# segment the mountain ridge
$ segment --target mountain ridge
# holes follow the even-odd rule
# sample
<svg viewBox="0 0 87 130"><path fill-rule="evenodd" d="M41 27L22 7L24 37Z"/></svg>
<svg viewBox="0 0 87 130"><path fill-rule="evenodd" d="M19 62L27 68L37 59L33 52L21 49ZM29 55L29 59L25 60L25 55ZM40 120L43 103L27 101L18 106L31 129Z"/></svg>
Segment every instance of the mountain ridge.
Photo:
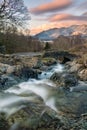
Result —
<svg viewBox="0 0 87 130"><path fill-rule="evenodd" d="M43 31L35 35L34 37L39 39L42 40L53 40L57 38L57 37L61 35L66 36L79 35L79 34L83 36L83 37L87 36L87 25L85 24L83 25L74 25L67 27L57 28L53 28L46 30Z"/></svg>

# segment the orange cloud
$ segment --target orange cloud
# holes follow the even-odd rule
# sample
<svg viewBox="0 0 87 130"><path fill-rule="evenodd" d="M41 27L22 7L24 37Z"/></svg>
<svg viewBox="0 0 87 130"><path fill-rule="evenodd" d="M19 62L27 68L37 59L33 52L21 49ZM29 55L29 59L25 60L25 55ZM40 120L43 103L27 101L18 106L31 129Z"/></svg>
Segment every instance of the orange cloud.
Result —
<svg viewBox="0 0 87 130"><path fill-rule="evenodd" d="M30 9L30 12L34 14L40 14L50 12L57 11L55 10L59 11L57 10L62 10L68 7L72 4L72 0L53 0L53 1L39 6L34 8Z"/></svg>
<svg viewBox="0 0 87 130"><path fill-rule="evenodd" d="M68 14L57 14L59 15L54 15L49 18L50 23L51 22L54 22L60 20L58 21L63 20L64 20L72 16Z"/></svg>
<svg viewBox="0 0 87 130"><path fill-rule="evenodd" d="M60 21L71 20L76 20L83 21L87 21L87 16L86 15L74 16L76 15L66 14L57 14L59 15L54 15L49 18L49 21L52 22Z"/></svg>

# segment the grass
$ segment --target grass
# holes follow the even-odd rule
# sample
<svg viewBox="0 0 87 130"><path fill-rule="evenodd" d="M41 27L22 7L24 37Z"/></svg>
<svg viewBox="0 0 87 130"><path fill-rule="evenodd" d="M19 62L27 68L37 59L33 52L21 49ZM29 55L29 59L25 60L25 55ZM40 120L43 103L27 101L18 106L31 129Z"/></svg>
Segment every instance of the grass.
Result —
<svg viewBox="0 0 87 130"><path fill-rule="evenodd" d="M69 52L77 55L78 56L79 56L78 60L76 61L80 64L83 64L86 68L87 66L87 43L85 44L80 45L73 47L75 48L70 49Z"/></svg>

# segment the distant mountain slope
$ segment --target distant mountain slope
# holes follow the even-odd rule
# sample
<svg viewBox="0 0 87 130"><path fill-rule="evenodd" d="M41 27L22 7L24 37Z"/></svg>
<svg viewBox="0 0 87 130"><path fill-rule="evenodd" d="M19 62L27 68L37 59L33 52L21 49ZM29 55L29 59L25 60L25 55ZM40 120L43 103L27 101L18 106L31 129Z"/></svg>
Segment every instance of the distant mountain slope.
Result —
<svg viewBox="0 0 87 130"><path fill-rule="evenodd" d="M85 37L86 35L87 37L87 25L73 25L69 27L56 28L50 29L37 34L33 37L38 38L41 40L51 40L55 39L59 36L62 35L67 36L76 35L80 34Z"/></svg>

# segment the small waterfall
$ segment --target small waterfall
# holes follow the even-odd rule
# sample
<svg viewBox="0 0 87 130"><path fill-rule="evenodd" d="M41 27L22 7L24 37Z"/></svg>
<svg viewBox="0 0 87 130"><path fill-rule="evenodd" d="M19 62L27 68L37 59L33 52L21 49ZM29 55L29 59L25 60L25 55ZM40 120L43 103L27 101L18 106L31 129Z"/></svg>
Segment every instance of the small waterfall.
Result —
<svg viewBox="0 0 87 130"><path fill-rule="evenodd" d="M24 107L26 106L23 104L23 101L27 101L32 100L24 97L20 97L13 94L3 93L4 94L0 93L0 112L5 112L8 116L14 113Z"/></svg>
<svg viewBox="0 0 87 130"><path fill-rule="evenodd" d="M33 102L35 98L34 96L31 96L31 93L33 93L33 95L36 95L42 98L46 106L48 106L55 111L57 111L57 109L55 105L55 103L56 85L49 79L52 74L56 72L60 72L61 73L63 71L64 67L62 65L58 64L55 66L49 67L47 71L45 71L38 75L39 79L39 80L34 79L30 79L26 82L21 83L16 86L13 87L8 89L3 92L2 97L0 95L0 103L1 103L0 107L0 111L6 112L9 116L10 115L14 113L22 108L26 106L27 102ZM23 97L23 94L28 94L28 96L27 97ZM26 102L24 105L23 102Z"/></svg>
<svg viewBox="0 0 87 130"><path fill-rule="evenodd" d="M40 78L38 79L45 79L49 78L54 74L52 73L59 72L63 72L64 66L60 64L55 65L57 66L53 66L49 68L48 69L47 71L43 72L41 74L40 73L38 77Z"/></svg>

